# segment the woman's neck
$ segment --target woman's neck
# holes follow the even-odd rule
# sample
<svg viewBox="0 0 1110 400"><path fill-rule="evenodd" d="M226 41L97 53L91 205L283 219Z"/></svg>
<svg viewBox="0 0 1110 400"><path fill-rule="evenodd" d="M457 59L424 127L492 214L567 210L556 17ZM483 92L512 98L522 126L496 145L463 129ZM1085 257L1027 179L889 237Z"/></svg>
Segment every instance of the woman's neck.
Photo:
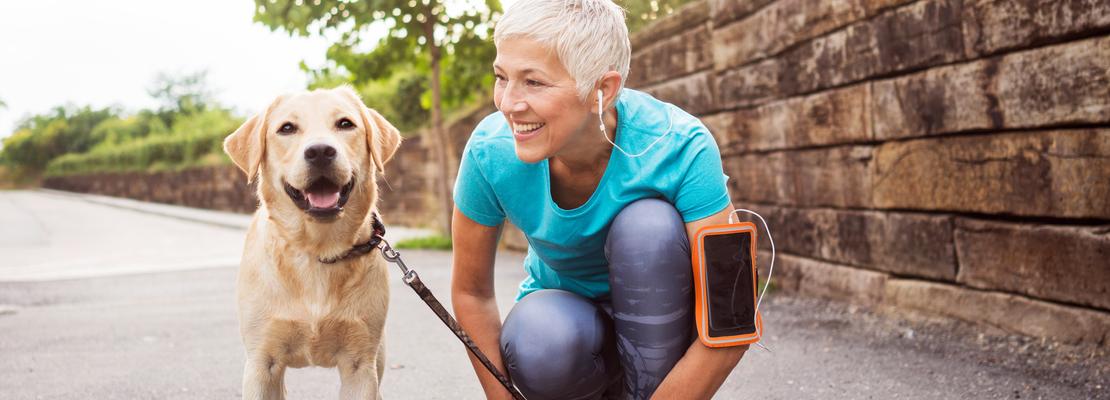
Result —
<svg viewBox="0 0 1110 400"><path fill-rule="evenodd" d="M576 175L581 173L585 174L596 173L605 169L614 146L608 141L616 141L618 121L618 115L615 107L605 111L603 119L608 140L601 135L596 121L585 123L573 141L563 148L560 154L552 156L550 162L558 165L566 171Z"/></svg>

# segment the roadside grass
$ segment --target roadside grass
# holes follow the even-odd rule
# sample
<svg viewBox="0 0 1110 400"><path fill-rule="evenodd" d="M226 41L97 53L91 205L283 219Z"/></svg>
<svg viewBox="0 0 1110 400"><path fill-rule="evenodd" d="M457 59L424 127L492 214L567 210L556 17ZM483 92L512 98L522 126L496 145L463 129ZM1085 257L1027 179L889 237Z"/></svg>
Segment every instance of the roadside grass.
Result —
<svg viewBox="0 0 1110 400"><path fill-rule="evenodd" d="M452 243L450 238L443 235L437 234L435 235L406 239L398 242L395 247L399 249L412 249L435 250L452 250Z"/></svg>

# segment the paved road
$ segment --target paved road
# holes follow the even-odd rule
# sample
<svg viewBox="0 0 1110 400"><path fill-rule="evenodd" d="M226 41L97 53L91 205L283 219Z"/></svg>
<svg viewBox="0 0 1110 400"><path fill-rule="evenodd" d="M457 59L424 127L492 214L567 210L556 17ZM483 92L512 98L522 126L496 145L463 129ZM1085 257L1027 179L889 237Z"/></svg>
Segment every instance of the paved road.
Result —
<svg viewBox="0 0 1110 400"><path fill-rule="evenodd" d="M0 192L0 399L237 399L243 358L235 316L234 294L235 267L244 235L241 216L40 192ZM911 320L867 313L843 305L772 294L766 303L767 343L774 353L753 349L729 378L717 399L813 399L1110 398L1105 355L1096 349L1067 349L1022 338L980 334L973 328L945 321ZM387 325L387 372L382 388L387 399L477 399L482 397L460 344L392 272L392 303ZM290 370L286 382L290 399L337 398L338 377L332 369ZM428 286L447 302L449 281L448 252L404 251L405 260L418 269ZM503 314L508 311L516 283L522 278L521 254L505 253L497 257L497 291Z"/></svg>

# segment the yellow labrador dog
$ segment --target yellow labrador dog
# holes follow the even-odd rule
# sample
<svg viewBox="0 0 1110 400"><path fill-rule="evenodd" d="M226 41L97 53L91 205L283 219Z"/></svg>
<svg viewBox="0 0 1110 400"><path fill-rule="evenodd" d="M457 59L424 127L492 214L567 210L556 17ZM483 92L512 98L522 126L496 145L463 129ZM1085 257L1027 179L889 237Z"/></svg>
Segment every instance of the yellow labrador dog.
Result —
<svg viewBox="0 0 1110 400"><path fill-rule="evenodd" d="M238 306L241 335L247 352L242 391L244 399L283 399L285 369L309 366L339 367L342 399L377 399L384 366L383 330L389 298L386 263L377 251L353 256L352 247L372 240L377 197L376 176L398 148L401 139L398 131L377 112L364 106L353 89L342 87L279 97L262 113L252 117L226 139L223 146L236 165L247 174L248 182L257 177L260 204L248 231L238 279Z"/></svg>

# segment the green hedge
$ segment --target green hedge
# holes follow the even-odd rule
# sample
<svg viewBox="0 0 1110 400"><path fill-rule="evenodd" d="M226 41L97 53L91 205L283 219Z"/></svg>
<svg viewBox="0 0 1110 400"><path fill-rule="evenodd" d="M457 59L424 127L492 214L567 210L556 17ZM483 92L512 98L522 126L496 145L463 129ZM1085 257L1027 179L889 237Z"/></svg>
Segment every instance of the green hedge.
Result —
<svg viewBox="0 0 1110 400"><path fill-rule="evenodd" d="M81 174L100 172L146 171L184 168L202 165L210 165L230 162L222 151L222 141L230 132L215 131L202 134L182 136L153 136L114 146L103 146L86 153L66 154L51 161L46 168L46 176Z"/></svg>
<svg viewBox="0 0 1110 400"><path fill-rule="evenodd" d="M225 110L212 110L191 114L177 116L168 130L154 130L145 137L129 134L120 135L117 131L133 130L134 121L124 120L109 121L93 131L105 137L102 141L87 152L65 154L50 161L45 168L45 176L71 175L104 172L175 170L204 165L224 164L231 162L223 152L222 143L225 137L241 124L242 120L232 116Z"/></svg>

